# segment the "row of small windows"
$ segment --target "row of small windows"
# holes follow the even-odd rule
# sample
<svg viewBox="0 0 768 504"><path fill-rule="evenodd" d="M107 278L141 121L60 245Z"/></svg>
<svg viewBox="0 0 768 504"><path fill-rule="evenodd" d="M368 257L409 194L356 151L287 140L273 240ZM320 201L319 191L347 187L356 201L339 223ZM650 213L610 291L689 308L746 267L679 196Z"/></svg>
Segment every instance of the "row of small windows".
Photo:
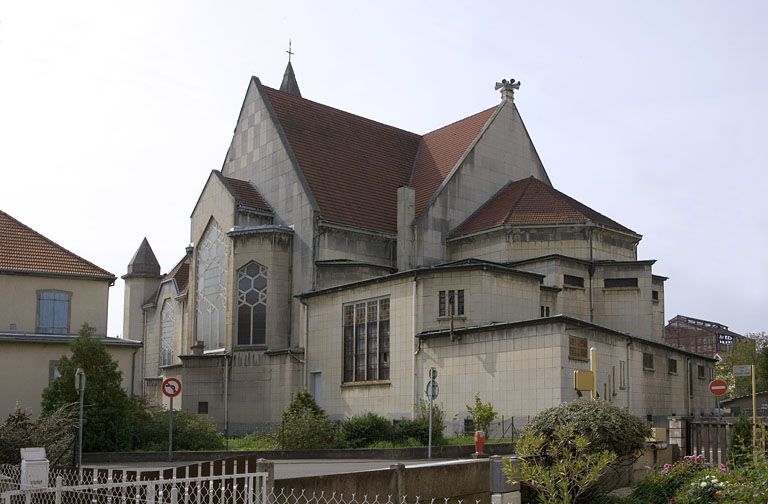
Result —
<svg viewBox="0 0 768 504"><path fill-rule="evenodd" d="M440 290L438 294L438 317L460 316L465 316L464 301L464 290Z"/></svg>

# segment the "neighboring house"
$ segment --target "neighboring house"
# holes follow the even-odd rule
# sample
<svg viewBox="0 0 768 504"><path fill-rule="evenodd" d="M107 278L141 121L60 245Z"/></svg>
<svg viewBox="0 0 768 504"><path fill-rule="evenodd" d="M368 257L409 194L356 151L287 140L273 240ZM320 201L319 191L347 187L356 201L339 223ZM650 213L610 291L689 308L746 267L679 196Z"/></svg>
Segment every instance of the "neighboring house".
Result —
<svg viewBox="0 0 768 504"><path fill-rule="evenodd" d="M134 355L142 343L114 338L106 338L108 298L109 287L114 284L115 276L53 242L0 210L0 418L4 418L18 405L39 414L42 392L57 375L56 363L61 356L68 353L68 346L84 323L94 326L96 335L104 341L113 357L118 361L126 390L136 392L135 383L140 383L139 370L134 364Z"/></svg>
<svg viewBox="0 0 768 504"><path fill-rule="evenodd" d="M747 395L721 401L721 407L729 409L732 415L737 416L743 413L748 416L752 416L753 407L751 394ZM755 403L758 414L757 416L768 417L768 391L764 391L755 393Z"/></svg>
<svg viewBox="0 0 768 504"><path fill-rule="evenodd" d="M544 408L574 399L573 370L589 368L589 348L598 350L597 377L599 397L627 407L651 421L665 424L667 415L699 414L715 407L706 387L713 374L713 360L674 348L663 341L665 277L653 274L654 260L637 260L641 235L553 188L513 100L517 83L501 82L501 103L422 136L302 98L290 62L279 90L266 87L255 76L250 81L222 169L211 173L191 213L190 246L171 272L163 276L147 242L141 244L126 274L125 337L145 341L142 358L146 394L156 402L158 378L172 374L183 378L183 410L211 416L220 428L236 435L275 423L297 387L306 387L333 419L372 411L394 418L411 417L423 398L429 368L437 368L441 402L451 429L459 429L476 392L500 413L521 423Z"/></svg>
<svg viewBox="0 0 768 504"><path fill-rule="evenodd" d="M678 315L671 319L664 329L664 341L669 345L695 353L712 357L723 353L732 351L735 342L753 341L749 338L729 330L727 326L719 323L694 318L682 315Z"/></svg>

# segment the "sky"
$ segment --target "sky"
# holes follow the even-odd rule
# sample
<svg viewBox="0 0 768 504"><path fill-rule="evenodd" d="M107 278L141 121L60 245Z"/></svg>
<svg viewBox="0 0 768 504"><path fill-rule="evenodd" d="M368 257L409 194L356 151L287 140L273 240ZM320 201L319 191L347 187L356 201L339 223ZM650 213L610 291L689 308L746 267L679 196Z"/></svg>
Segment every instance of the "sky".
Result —
<svg viewBox="0 0 768 504"><path fill-rule="evenodd" d="M515 101L555 187L645 236L639 246L639 259L657 259L653 273L669 277L665 288L667 320L679 314L718 321L741 333L768 330L768 169L768 29L768 3L707 1L376 2L258 1L0 1L0 209L63 246L120 277L140 242L146 235L165 273L182 257L189 238L189 216L210 171L221 168L251 74L268 86L279 87L291 39L294 67L303 97L421 134L499 103L494 83L506 77L523 82ZM122 334L123 280L110 289L109 336Z"/></svg>

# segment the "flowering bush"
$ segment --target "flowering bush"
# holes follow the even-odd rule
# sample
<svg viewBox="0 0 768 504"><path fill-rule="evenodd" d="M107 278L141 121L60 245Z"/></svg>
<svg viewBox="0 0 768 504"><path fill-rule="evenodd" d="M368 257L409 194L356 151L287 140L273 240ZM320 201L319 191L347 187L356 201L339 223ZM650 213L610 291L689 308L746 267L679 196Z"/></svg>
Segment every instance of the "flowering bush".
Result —
<svg viewBox="0 0 768 504"><path fill-rule="evenodd" d="M652 474L637 484L633 490L631 497L634 502L653 504L666 504L677 494L679 489L709 467L705 464L702 456L685 456L683 460L671 465L666 463L661 471Z"/></svg>
<svg viewBox="0 0 768 504"><path fill-rule="evenodd" d="M715 502L719 502L719 500L723 495L723 491L728 484L727 482L720 479L710 469L708 473L694 480L687 486L682 487L677 500L677 504L703 504Z"/></svg>

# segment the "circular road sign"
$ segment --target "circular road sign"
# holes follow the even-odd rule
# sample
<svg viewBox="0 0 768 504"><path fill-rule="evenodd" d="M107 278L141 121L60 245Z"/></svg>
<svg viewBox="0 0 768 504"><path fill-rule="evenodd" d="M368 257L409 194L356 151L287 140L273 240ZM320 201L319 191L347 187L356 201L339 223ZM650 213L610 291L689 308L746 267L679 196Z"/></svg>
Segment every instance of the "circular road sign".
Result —
<svg viewBox="0 0 768 504"><path fill-rule="evenodd" d="M714 395L719 396L724 394L727 392L728 386L727 382L721 379L714 379L709 384L709 391Z"/></svg>
<svg viewBox="0 0 768 504"><path fill-rule="evenodd" d="M162 392L166 397L172 398L177 396L181 393L182 387L180 380L174 377L170 377L164 379L161 386Z"/></svg>
<svg viewBox="0 0 768 504"><path fill-rule="evenodd" d="M436 381L430 380L427 384L425 392L427 397L433 400L437 398L439 394L439 387Z"/></svg>

